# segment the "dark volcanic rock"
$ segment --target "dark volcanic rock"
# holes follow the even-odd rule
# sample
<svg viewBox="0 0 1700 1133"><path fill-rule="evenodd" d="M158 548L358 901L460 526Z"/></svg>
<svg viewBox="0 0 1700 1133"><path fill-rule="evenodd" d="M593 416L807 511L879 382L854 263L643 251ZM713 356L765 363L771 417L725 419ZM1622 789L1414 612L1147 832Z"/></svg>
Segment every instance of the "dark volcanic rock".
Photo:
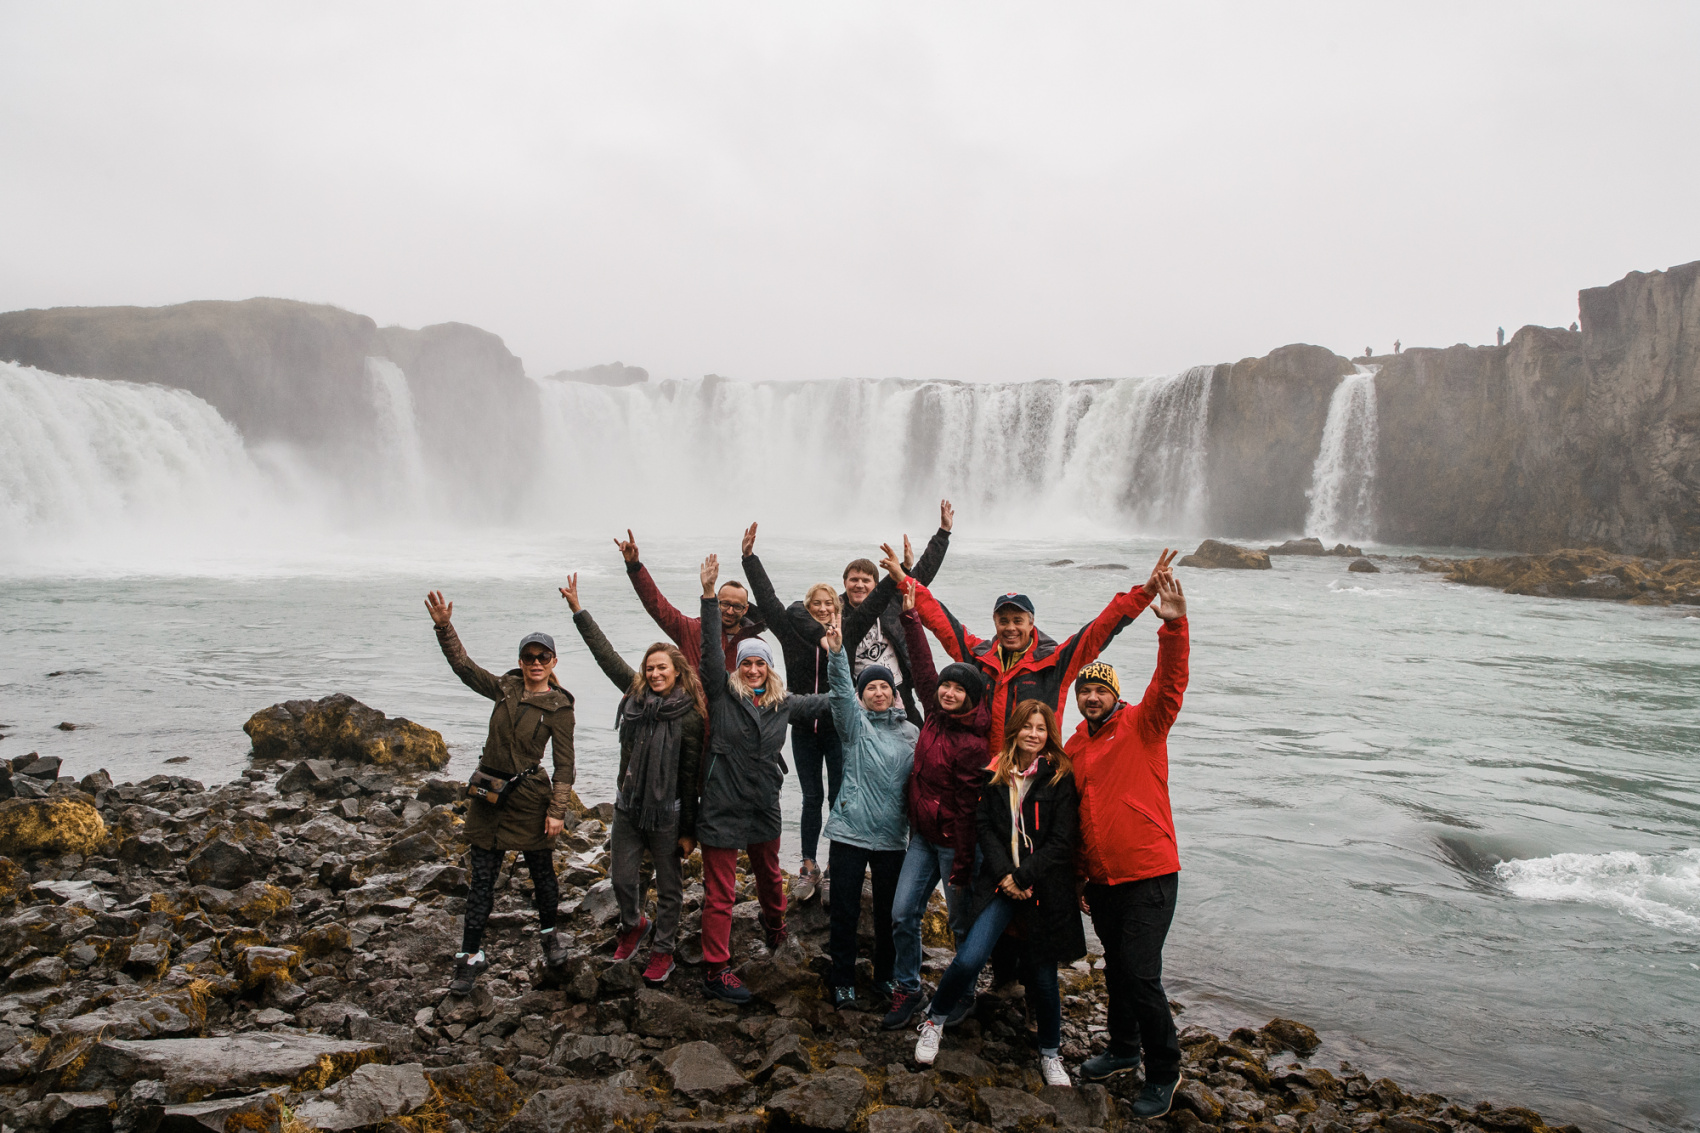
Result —
<svg viewBox="0 0 1700 1133"><path fill-rule="evenodd" d="M658 1062L673 1091L696 1100L721 1100L741 1092L748 1087L748 1083L716 1045L700 1040L671 1048L659 1057Z"/></svg>
<svg viewBox="0 0 1700 1133"><path fill-rule="evenodd" d="M325 1088L317 1097L294 1109L296 1118L310 1126L333 1133L376 1124L387 1118L410 1113L431 1099L431 1087L420 1064L402 1065L367 1064L359 1067L346 1077Z"/></svg>
<svg viewBox="0 0 1700 1133"><path fill-rule="evenodd" d="M171 1101L180 1102L219 1090L247 1087L290 1086L299 1089L320 1089L368 1062L385 1057L383 1047L316 1036L273 1032L204 1038L102 1041L94 1046L76 1084L84 1088L121 1088L141 1079L161 1080Z"/></svg>
<svg viewBox="0 0 1700 1133"><path fill-rule="evenodd" d="M1381 573L1381 569L1367 558L1357 558L1348 565L1348 572L1359 573Z"/></svg>
<svg viewBox="0 0 1700 1133"><path fill-rule="evenodd" d="M430 771L442 768L449 760L442 734L402 718L391 718L340 692L316 701L297 700L280 703L253 715L243 728L252 740L254 758L264 760L317 758L332 761L346 760L401 771Z"/></svg>
<svg viewBox="0 0 1700 1133"><path fill-rule="evenodd" d="M186 871L190 881L197 885L208 885L219 889L236 890L255 879L257 867L253 857L242 847L220 838L206 844L187 864Z"/></svg>
<svg viewBox="0 0 1700 1133"><path fill-rule="evenodd" d="M1180 558L1176 565L1184 567L1234 569L1272 569L1268 553L1249 549L1208 538L1202 542L1194 553Z"/></svg>
<svg viewBox="0 0 1700 1133"><path fill-rule="evenodd" d="M281 1129L283 1105L277 1091L268 1090L249 1094L163 1107L158 1133L277 1133Z"/></svg>
<svg viewBox="0 0 1700 1133"><path fill-rule="evenodd" d="M636 1130L644 1127L645 1120L659 1109L648 1097L610 1081L573 1082L561 1087L533 1094L520 1110L503 1128L503 1133L604 1133L611 1130Z"/></svg>
<svg viewBox="0 0 1700 1133"><path fill-rule="evenodd" d="M866 1077L854 1068L835 1068L819 1074L811 1075L798 1085L775 1094L768 1102L769 1111L794 1125L813 1129L844 1131L852 1128L862 1108L870 1099L871 1091Z"/></svg>

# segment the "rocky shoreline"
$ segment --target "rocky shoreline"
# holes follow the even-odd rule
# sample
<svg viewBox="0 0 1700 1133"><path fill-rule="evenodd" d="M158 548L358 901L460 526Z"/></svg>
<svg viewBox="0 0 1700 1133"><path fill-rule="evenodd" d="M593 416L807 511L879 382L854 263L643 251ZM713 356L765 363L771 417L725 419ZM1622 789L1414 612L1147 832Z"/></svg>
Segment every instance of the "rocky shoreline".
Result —
<svg viewBox="0 0 1700 1133"><path fill-rule="evenodd" d="M502 873L486 949L493 966L469 998L446 993L466 889L458 782L431 775L446 759L440 736L340 697L273 707L250 721L257 756L240 778L217 787L167 774L117 785L101 770L75 780L55 760L24 756L0 765L0 1122L17 1133L296 1133L372 1129L387 1133L543 1133L822 1129L879 1133L1144 1127L1163 1133L1205 1126L1250 1133L1545 1133L1540 1115L1526 1108L1464 1105L1309 1061L1320 1045L1311 1028L1281 1018L1223 1036L1184 1026L1185 1081L1170 1116L1141 1124L1126 1117L1138 1077L1062 1090L1040 1084L1018 1000L982 995L977 1013L951 1032L935 1067L915 1073L912 1030L881 1032L874 1010L835 1012L823 994L827 918L818 899L791 909L792 940L771 955L762 940L750 879L741 869L733 932L734 961L757 998L742 1010L700 995L700 867L689 863L679 971L664 991L641 985L640 960L613 963L615 908L607 876L609 804L581 809L554 853L562 884L561 925L575 946L562 970L543 967L524 871ZM1105 1044L1103 975L1085 960L1064 971L1064 1058L1074 1064ZM941 901L934 895L924 974L934 982L950 959Z"/></svg>

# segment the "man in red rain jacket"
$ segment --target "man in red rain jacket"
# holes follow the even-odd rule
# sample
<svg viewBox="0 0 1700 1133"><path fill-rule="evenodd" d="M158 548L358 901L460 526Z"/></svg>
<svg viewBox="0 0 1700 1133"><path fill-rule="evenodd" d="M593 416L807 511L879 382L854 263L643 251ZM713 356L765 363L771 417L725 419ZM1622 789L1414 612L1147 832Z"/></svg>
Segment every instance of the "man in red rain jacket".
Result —
<svg viewBox="0 0 1700 1133"><path fill-rule="evenodd" d="M639 557L639 550L629 529L627 540L614 539L624 559L629 578L643 606L663 632L675 643L693 668L699 664L702 638L700 618L687 616L668 601L661 593ZM728 673L736 670L738 644L745 639L760 636L767 628L759 610L752 607L748 590L740 582L729 580L721 585L717 596L721 620L721 638Z"/></svg>
<svg viewBox="0 0 1700 1133"><path fill-rule="evenodd" d="M1139 1068L1143 1052L1147 1081L1132 1110L1138 1118L1166 1114L1179 1079L1181 1052L1162 981L1162 950L1175 910L1179 862L1168 790L1167 735L1180 709L1188 678L1189 638L1184 595L1178 580L1165 568L1158 579L1158 660L1155 674L1138 705L1124 704L1114 668L1102 662L1081 669L1075 686L1076 704L1084 719L1066 745L1079 791L1077 869L1083 881L1082 902L1104 947L1110 1046L1080 1066L1082 1079L1104 1079Z"/></svg>
<svg viewBox="0 0 1700 1133"><path fill-rule="evenodd" d="M1037 699L1049 705L1061 720L1065 710L1063 698L1078 672L1096 658L1114 637L1149 605L1158 592L1157 579L1167 571L1177 552L1164 551L1146 584L1115 597L1100 615L1060 644L1034 627L1034 605L1025 594L1009 593L994 600L995 639L986 641L968 632L924 586L917 586L916 612L954 660L978 665L986 675L992 722L988 738L988 759L994 756L1002 742L1008 717L1022 700Z"/></svg>

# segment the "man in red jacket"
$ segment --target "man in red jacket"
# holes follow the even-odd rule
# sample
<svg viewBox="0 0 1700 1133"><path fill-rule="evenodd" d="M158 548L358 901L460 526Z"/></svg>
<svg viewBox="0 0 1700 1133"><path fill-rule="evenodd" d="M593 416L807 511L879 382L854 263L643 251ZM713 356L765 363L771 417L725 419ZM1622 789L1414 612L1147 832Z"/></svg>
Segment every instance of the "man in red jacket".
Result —
<svg viewBox="0 0 1700 1133"><path fill-rule="evenodd" d="M1084 720L1066 745L1079 792L1077 870L1082 879L1082 908L1089 913L1104 949L1110 1045L1079 1068L1082 1079L1099 1080L1138 1069L1143 1051L1147 1081L1132 1109L1136 1117L1149 1118L1166 1114L1179 1081L1181 1053L1162 980L1162 948L1175 911L1179 862L1168 790L1167 734L1179 711L1188 679L1189 641L1184 593L1171 570L1164 568L1157 577L1159 628L1157 669L1138 706L1123 703L1114 668L1102 662L1082 668L1075 685L1076 704Z"/></svg>
<svg viewBox="0 0 1700 1133"><path fill-rule="evenodd" d="M614 539L626 564L628 575L645 609L656 623L679 648L693 668L698 665L701 653L701 619L686 615L671 604L660 592L640 558L632 532L628 529L628 540ZM758 610L752 610L749 591L736 580L722 583L717 594L721 620L721 635L727 672L736 671L738 645L743 639L760 636L767 628Z"/></svg>
<svg viewBox="0 0 1700 1133"><path fill-rule="evenodd" d="M985 640L972 634L923 586L916 586L916 612L954 661L977 665L986 676L992 721L988 737L988 760L996 756L1008 718L1020 702L1037 698L1051 707L1061 720L1065 710L1063 700L1078 671L1095 660L1112 639L1148 606L1158 592L1157 579L1168 571L1177 552L1164 550L1145 585L1115 596L1101 614L1060 644L1035 627L1035 608L1025 594L1007 593L994 600L995 639Z"/></svg>

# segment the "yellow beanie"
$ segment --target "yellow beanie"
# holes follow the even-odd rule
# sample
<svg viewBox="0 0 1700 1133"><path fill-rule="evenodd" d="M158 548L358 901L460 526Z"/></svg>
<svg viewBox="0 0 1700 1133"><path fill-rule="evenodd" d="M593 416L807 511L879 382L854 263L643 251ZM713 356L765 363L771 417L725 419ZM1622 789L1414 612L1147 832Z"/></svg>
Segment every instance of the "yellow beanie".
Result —
<svg viewBox="0 0 1700 1133"><path fill-rule="evenodd" d="M1102 661L1097 661L1084 667L1077 676L1076 686L1090 682L1100 683L1110 688L1119 699L1121 695L1118 678L1112 666Z"/></svg>

